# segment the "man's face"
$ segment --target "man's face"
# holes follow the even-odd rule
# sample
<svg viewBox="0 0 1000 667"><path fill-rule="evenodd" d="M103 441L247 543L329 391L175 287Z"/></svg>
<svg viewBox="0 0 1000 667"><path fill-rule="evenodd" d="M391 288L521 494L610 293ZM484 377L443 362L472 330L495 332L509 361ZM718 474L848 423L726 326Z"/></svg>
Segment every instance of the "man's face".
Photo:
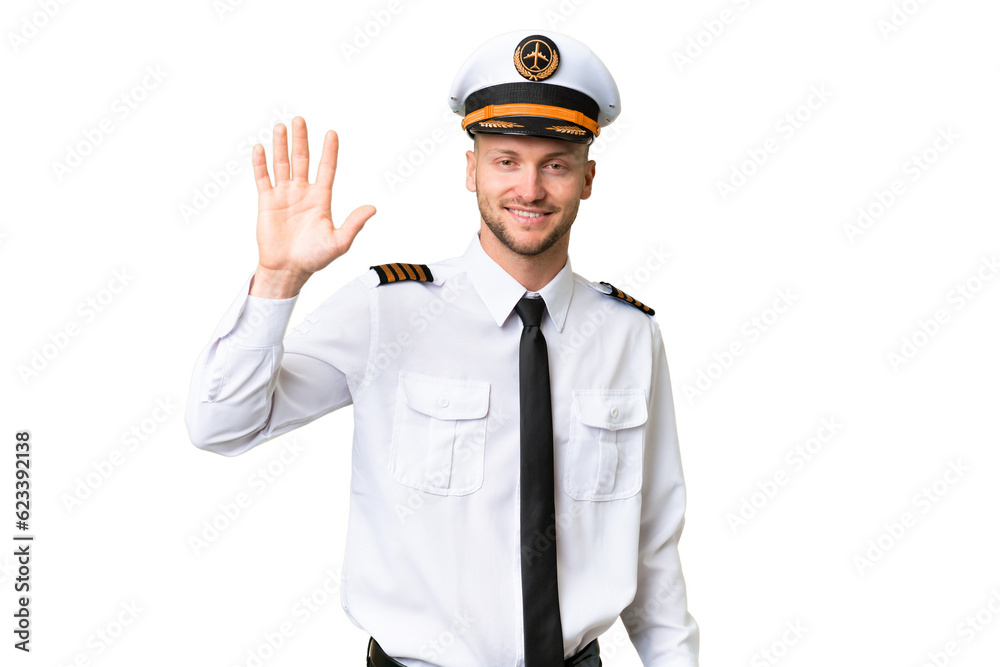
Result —
<svg viewBox="0 0 1000 667"><path fill-rule="evenodd" d="M496 134L477 134L475 150L467 152L467 189L476 193L483 222L500 243L519 255L539 255L558 243L568 247L568 232L577 214L580 200L590 197L596 162L587 160L587 145L547 138Z"/></svg>

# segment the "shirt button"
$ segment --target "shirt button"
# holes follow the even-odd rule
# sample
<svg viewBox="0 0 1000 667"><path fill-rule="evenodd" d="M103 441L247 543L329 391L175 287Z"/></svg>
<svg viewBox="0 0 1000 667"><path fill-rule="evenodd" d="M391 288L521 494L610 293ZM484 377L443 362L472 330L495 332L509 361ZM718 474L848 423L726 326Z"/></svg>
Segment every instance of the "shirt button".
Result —
<svg viewBox="0 0 1000 667"><path fill-rule="evenodd" d="M441 397L438 402L440 406L440 407L444 408L448 407L449 403L448 399L444 397Z"/></svg>
<svg viewBox="0 0 1000 667"><path fill-rule="evenodd" d="M619 415L619 411L617 407L612 407L610 411L610 415L612 419L616 419Z"/></svg>

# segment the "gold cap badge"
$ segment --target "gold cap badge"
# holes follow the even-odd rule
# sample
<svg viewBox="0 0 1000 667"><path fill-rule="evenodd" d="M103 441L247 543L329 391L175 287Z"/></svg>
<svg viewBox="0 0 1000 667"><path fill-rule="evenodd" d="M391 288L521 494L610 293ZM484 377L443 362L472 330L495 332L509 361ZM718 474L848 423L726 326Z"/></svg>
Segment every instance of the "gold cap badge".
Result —
<svg viewBox="0 0 1000 667"><path fill-rule="evenodd" d="M532 35L522 40L518 45L514 54L514 64L519 74L530 81L539 81L547 78L554 74L559 64L558 52L554 43L547 37L540 35Z"/></svg>

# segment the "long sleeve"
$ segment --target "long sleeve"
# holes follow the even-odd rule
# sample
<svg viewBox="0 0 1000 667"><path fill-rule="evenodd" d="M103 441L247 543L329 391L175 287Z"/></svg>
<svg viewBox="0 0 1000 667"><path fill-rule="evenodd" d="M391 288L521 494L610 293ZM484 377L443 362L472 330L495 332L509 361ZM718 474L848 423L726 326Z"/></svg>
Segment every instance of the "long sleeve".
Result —
<svg viewBox="0 0 1000 667"><path fill-rule="evenodd" d="M653 341L650 414L646 424L637 592L633 601L621 614L622 620L645 667L698 667L699 626L688 612L686 589L678 552L678 543L683 529L686 504L686 494L680 458L673 401L664 347L659 327L653 320Z"/></svg>
<svg viewBox="0 0 1000 667"><path fill-rule="evenodd" d="M297 296L287 299L265 299L249 295L251 276L217 327L212 338L196 362L186 409L186 422L192 443L199 448L232 457L351 403L353 393L363 382L368 361L371 325L367 289L358 278L341 288L284 338Z"/></svg>

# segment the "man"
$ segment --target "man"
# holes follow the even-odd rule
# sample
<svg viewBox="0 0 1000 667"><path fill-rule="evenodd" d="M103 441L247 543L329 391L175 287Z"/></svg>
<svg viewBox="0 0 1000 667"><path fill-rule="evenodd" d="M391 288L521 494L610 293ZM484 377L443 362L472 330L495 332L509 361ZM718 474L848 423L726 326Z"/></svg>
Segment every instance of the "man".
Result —
<svg viewBox="0 0 1000 667"><path fill-rule="evenodd" d="M291 165L283 126L275 127L272 187L262 147L255 146L252 159L259 195L259 263L198 361L188 404L187 426L196 447L233 456L346 405L355 405L351 500L341 603L352 621L369 634L368 667L600 666L598 636L621 616L645 667L696 667L699 630L688 609L677 547L683 524L685 495L664 346L652 309L605 283L592 283L573 273L568 256L569 234L581 200L589 198L596 170L587 146L620 112L617 86L604 65L586 46L563 34L520 32L495 37L474 53L456 77L449 102L475 143L467 155L466 187L477 195L481 226L462 257L431 264L381 263L337 291L288 336L283 337L297 295L308 278L347 251L375 208L359 207L336 229L330 217L331 190L336 168L337 136L327 132L315 184L308 183L309 158L305 120L293 119Z"/></svg>

